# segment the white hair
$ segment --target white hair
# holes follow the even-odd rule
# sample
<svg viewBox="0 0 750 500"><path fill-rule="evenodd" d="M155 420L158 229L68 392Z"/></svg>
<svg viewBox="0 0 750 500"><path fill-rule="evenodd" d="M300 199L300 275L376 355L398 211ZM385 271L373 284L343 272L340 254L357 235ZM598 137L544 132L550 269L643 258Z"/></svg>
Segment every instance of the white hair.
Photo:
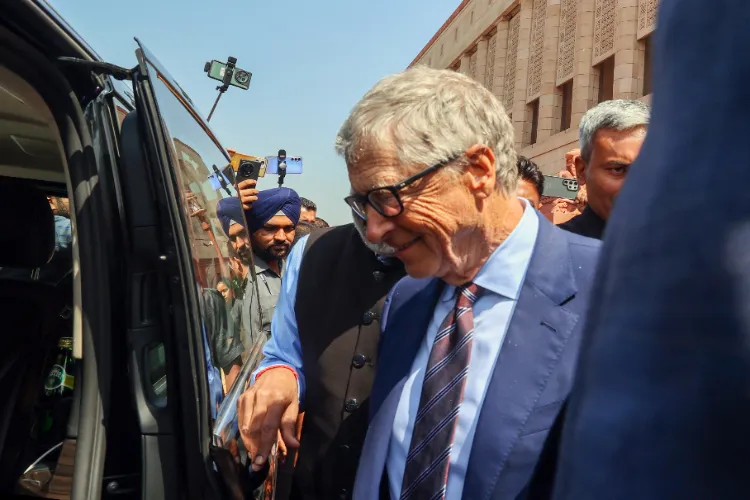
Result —
<svg viewBox="0 0 750 500"><path fill-rule="evenodd" d="M603 101L586 112L583 116L579 125L579 141L582 160L588 164L592 153L594 137L597 131L604 129L619 131L631 130L648 126L650 119L650 107L645 103L635 100L620 100Z"/></svg>
<svg viewBox="0 0 750 500"><path fill-rule="evenodd" d="M457 158L473 144L484 144L494 152L498 189L508 195L515 193L518 178L512 125L503 107L495 96L477 81L454 71L431 69L425 66L418 66L380 80L355 106L341 128L336 139L336 150L350 166L372 144L387 144L404 164L429 166Z"/></svg>

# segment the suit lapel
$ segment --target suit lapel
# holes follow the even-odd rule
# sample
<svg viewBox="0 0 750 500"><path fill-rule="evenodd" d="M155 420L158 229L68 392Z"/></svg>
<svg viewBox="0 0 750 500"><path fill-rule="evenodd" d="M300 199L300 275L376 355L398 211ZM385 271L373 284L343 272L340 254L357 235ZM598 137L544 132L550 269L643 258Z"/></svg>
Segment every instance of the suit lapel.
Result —
<svg viewBox="0 0 750 500"><path fill-rule="evenodd" d="M368 499L377 497L385 466L393 423L406 379L431 320L435 304L442 289L442 283L437 280L415 280L407 277L400 281L393 290L389 299L385 321L385 329L378 352L378 369L370 400L370 412L371 418L358 469L355 487L355 498Z"/></svg>
<svg viewBox="0 0 750 500"><path fill-rule="evenodd" d="M481 409L470 457L463 493L463 498L488 499L496 486L516 442L523 433L524 427L559 359L566 342L578 319L577 315L564 308L563 304L575 295L576 289L566 235L540 216L539 232L527 273Z"/></svg>

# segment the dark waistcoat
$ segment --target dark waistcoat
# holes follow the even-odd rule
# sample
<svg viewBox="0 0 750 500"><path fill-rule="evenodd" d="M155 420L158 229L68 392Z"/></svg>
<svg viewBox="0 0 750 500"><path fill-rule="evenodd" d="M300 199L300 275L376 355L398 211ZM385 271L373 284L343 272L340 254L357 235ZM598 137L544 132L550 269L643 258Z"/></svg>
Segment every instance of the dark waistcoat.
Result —
<svg viewBox="0 0 750 500"><path fill-rule="evenodd" d="M385 265L363 243L353 224L311 233L306 246L298 281L295 310L302 350L304 371L307 385L303 409L305 413L298 460L294 473L291 498L331 500L350 498L362 445L367 431L368 419L368 402L374 377L382 306L388 291L404 274L402 264Z"/></svg>

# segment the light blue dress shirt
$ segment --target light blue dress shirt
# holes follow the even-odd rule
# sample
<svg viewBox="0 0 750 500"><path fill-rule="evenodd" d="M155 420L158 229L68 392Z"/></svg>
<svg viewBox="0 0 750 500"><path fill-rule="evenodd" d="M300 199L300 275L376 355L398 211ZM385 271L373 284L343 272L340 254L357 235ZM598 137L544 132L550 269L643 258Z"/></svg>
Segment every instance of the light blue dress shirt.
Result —
<svg viewBox="0 0 750 500"><path fill-rule="evenodd" d="M486 289L474 306L474 335L471 348L470 362L463 399L459 411L451 454L446 496L448 500L460 500L480 410L523 283L537 237L539 223L537 214L527 201L523 199L525 207L521 220L505 241L496 249L475 277L474 283ZM438 328L455 304L455 287L446 286L437 304L427 331L417 353L397 407L388 449L387 468L391 498L398 499L400 495L406 460L411 442L415 416L418 410L425 369Z"/></svg>
<svg viewBox="0 0 750 500"><path fill-rule="evenodd" d="M304 397L306 385L302 364L302 353L297 322L295 312L296 294L300 268L308 236L304 236L295 243L287 258L281 288L271 324L271 338L264 344L263 351L264 357L252 377L253 383L258 372L274 366L287 366L292 368L298 373L298 391L301 404Z"/></svg>

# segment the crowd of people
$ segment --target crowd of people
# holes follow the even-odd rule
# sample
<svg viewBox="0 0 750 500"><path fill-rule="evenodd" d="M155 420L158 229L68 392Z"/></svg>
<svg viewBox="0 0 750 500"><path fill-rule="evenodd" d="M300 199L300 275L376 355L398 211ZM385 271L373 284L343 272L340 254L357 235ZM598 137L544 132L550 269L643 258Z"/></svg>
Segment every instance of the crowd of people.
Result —
<svg viewBox="0 0 750 500"><path fill-rule="evenodd" d="M721 400L705 390L729 379L733 359L725 341L713 344L713 358L704 357L695 340L717 324L729 328L736 311L698 306L693 293L683 306L663 297L684 291L673 279L704 260L691 253L669 262L667 237L696 242L689 227L674 221L674 208L660 206L665 180L650 184L647 169L657 161L675 165L666 154L687 140L676 133L685 111L664 105L656 140L665 149L658 154L644 145L653 132L650 106L636 100L605 100L586 112L579 122L579 154L575 155L575 175L586 190L587 205L581 214L557 227L539 213L545 178L532 160L516 155L512 125L501 103L481 84L456 72L416 67L380 80L354 107L336 137L336 149L346 162L351 189L345 200L352 214L351 224L330 228L316 217L316 206L290 190L256 191L254 180L240 183L225 230L231 239L244 208L258 277L267 272L276 292L260 306L263 358L238 401L239 431L251 470L262 474L276 444L287 458L279 475L277 497L297 499L511 499L740 498L730 487L736 479L705 465L700 453L719 449L705 440L695 450L681 442L712 419L704 411L682 423L665 401L678 406L697 397L684 388L669 393L681 376L707 385L694 388L709 400ZM722 375L697 375L674 356L674 349L689 352L688 358ZM721 273L700 271L707 286ZM640 202L636 209L622 209L623 199ZM679 338L671 321L693 337ZM664 444L640 440L664 434ZM258 230L284 240L263 239ZM696 88L688 85L683 91L696 97ZM700 317L681 306L700 308ZM678 480L677 471L696 473ZM629 175L634 162L641 177ZM675 130L663 131L670 119ZM733 431L720 431L723 440Z"/></svg>
<svg viewBox="0 0 750 500"><path fill-rule="evenodd" d="M603 231L615 199L644 140L650 117L649 107L638 101L604 101L587 112L580 121L580 155L575 159L580 182L587 187L589 203L583 213L557 228L538 212L545 179L534 161L515 155L512 126L501 104L481 84L454 72L415 68L382 80L358 103L338 134L337 149L347 162L352 189L346 200L353 214L353 223L323 231L315 204L286 188L258 191L253 180L239 184L240 197L221 200L219 215L238 255L253 250L256 275L263 283L256 329L262 338L264 356L238 403L239 428L254 471L262 472L275 444L293 457L282 471L278 497L296 498L478 498L489 488L505 492L501 498L516 498L534 483L551 485L555 464L536 469L544 448L556 449L559 435L546 436L555 422L564 419L563 407L572 389L586 309ZM241 221L244 207L251 235L249 247ZM253 316L254 305L244 301L241 314ZM493 467L502 472L498 480L488 473ZM276 238L263 239L258 230Z"/></svg>

